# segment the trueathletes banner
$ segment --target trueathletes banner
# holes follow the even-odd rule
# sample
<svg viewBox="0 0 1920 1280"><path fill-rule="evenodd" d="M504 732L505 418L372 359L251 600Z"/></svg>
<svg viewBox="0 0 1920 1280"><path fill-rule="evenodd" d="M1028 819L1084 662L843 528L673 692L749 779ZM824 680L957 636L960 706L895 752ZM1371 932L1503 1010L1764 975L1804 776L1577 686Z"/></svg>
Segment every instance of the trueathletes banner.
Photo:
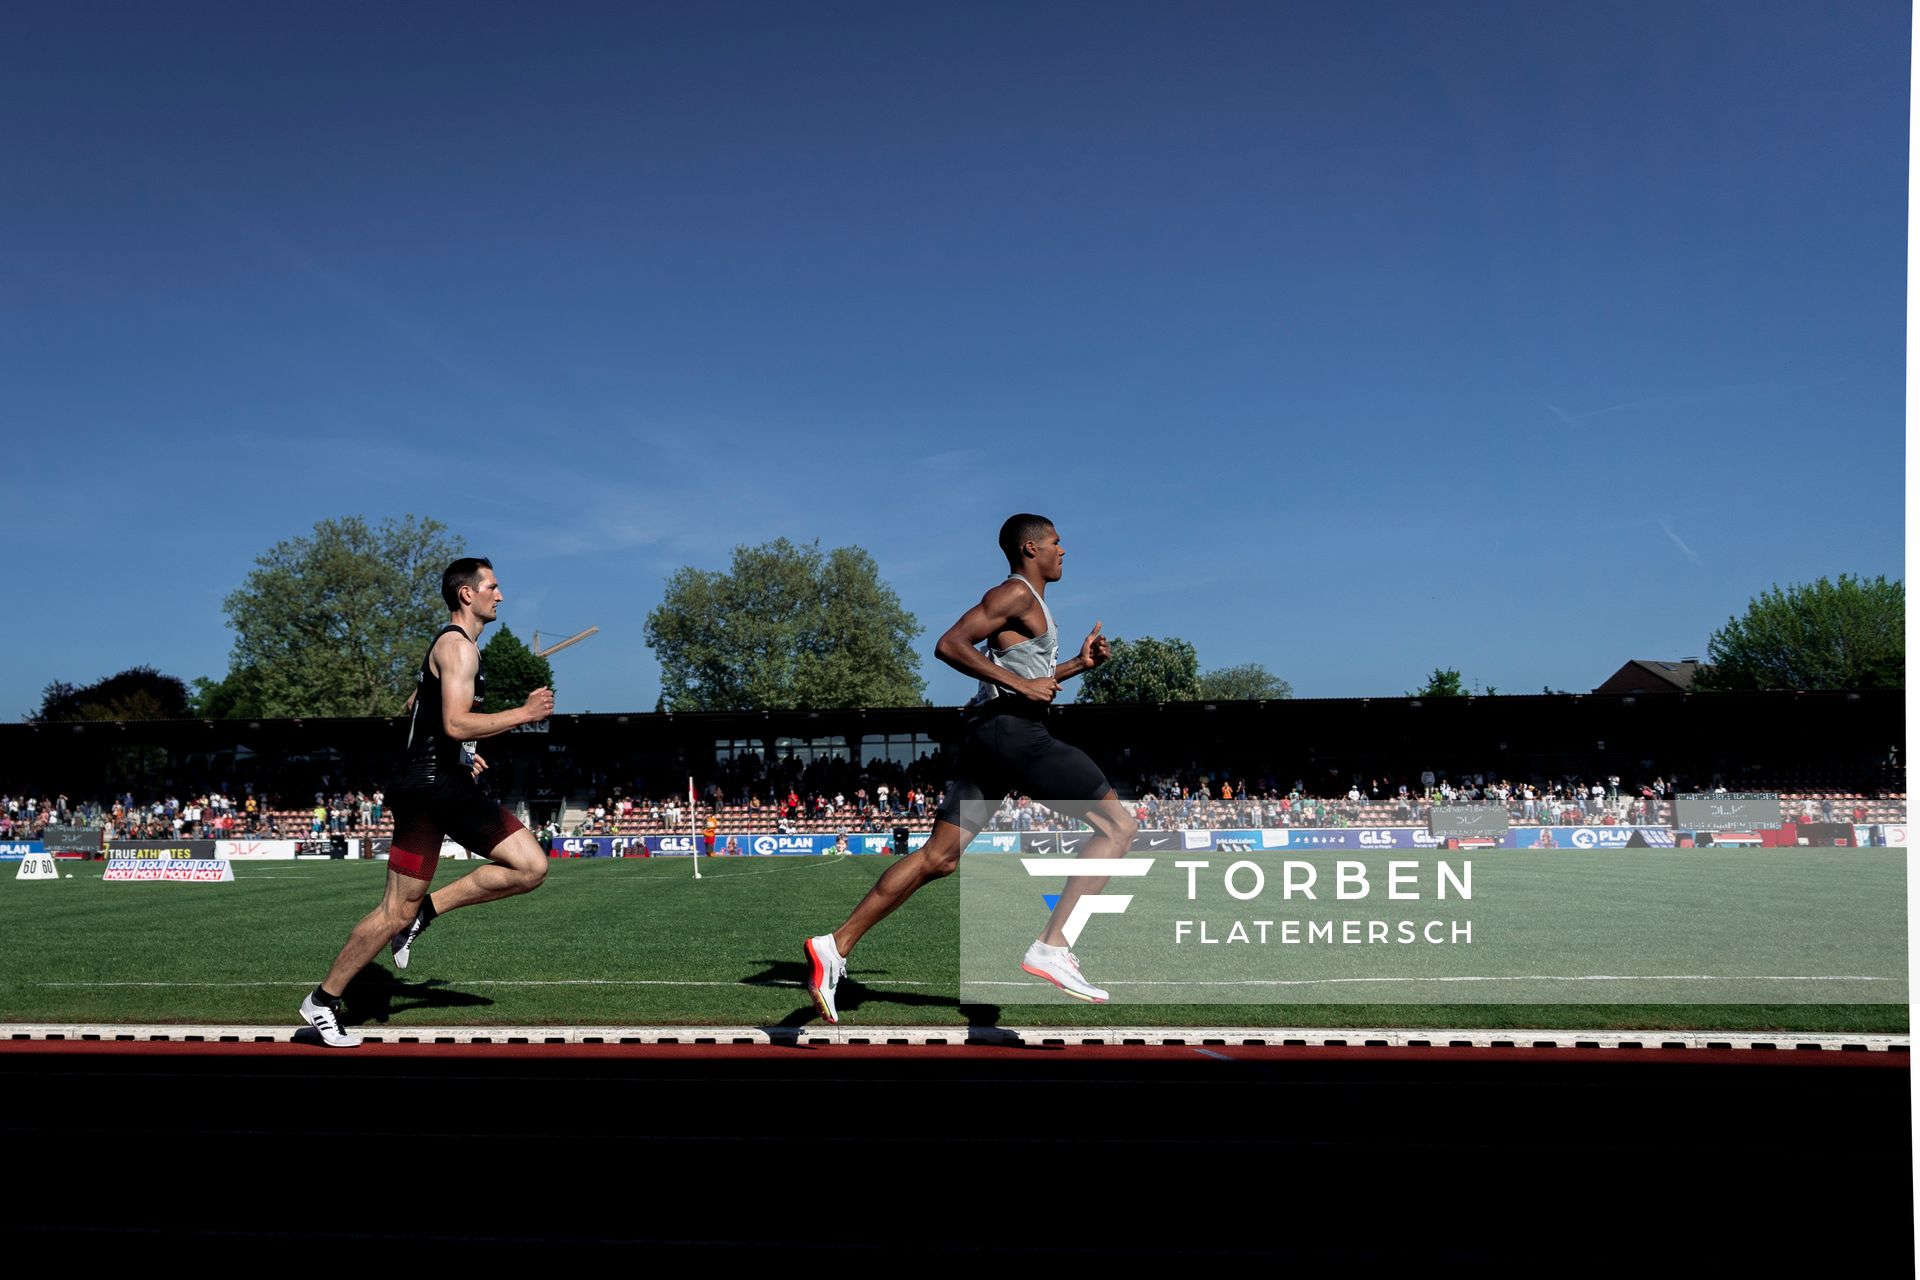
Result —
<svg viewBox="0 0 1920 1280"><path fill-rule="evenodd" d="M131 858L111 857L101 878L105 881L166 881L196 883L232 882L234 878L231 861L206 858Z"/></svg>
<svg viewBox="0 0 1920 1280"><path fill-rule="evenodd" d="M113 840L107 842L107 850L110 861L139 860L211 860L217 857L216 841L206 840L153 841Z"/></svg>
<svg viewBox="0 0 1920 1280"><path fill-rule="evenodd" d="M46 854L47 848L42 841L8 841L0 843L0 861L16 861L30 855L36 856Z"/></svg>

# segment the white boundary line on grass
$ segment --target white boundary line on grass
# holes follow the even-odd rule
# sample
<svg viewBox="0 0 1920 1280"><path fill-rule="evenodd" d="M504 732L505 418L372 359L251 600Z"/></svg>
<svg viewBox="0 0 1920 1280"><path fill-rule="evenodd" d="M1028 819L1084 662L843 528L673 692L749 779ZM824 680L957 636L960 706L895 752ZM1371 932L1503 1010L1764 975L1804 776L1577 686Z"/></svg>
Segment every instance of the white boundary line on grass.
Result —
<svg viewBox="0 0 1920 1280"><path fill-rule="evenodd" d="M370 1044L547 1045L645 1044L695 1047L743 1045L848 1045L1151 1046L1185 1047L1210 1058L1231 1058L1235 1048L1272 1046L1428 1048L1609 1049L1630 1057L1635 1049L1724 1049L1769 1051L1882 1052L1911 1049L1907 1034L1533 1029L1201 1027L1067 1027L863 1026L815 1024L797 1028L733 1026L354 1027ZM236 1025L147 1025L24 1023L0 1025L0 1040L46 1041L287 1042L312 1039L311 1029Z"/></svg>

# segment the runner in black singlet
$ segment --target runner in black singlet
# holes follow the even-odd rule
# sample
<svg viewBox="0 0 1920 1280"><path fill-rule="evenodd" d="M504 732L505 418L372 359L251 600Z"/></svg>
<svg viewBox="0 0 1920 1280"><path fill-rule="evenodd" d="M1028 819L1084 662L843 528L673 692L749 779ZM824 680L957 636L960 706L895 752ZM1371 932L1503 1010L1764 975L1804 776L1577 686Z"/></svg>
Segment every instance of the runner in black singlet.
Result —
<svg viewBox="0 0 1920 1280"><path fill-rule="evenodd" d="M410 708L402 775L387 789L395 823L385 891L380 905L356 925L322 984L303 1001L300 1011L328 1046L349 1047L361 1041L341 1027L341 998L348 984L384 945L390 946L397 968L407 968L413 939L441 913L530 891L544 881L547 859L533 835L476 781L486 766L472 742L545 718L554 709L551 690L536 689L520 708L489 714L478 710L484 685L477 639L484 626L495 619L503 597L489 560L465 557L443 572L442 593L451 611L450 621L436 635L423 658ZM488 863L432 895L428 894L444 838L488 857Z"/></svg>
<svg viewBox="0 0 1920 1280"><path fill-rule="evenodd" d="M1057 531L1046 518L1023 513L1009 518L1001 529L1000 544L1012 572L941 636L935 656L981 683L969 706L957 767L927 844L890 867L837 931L807 939L808 988L818 1010L829 1022L838 1022L837 984L846 971L846 957L864 934L927 882L953 873L966 846L1006 795L1017 790L1089 823L1096 831L1079 856L1112 859L1126 855L1137 823L1100 770L1083 751L1051 738L1044 713L1064 680L1104 663L1112 651L1097 622L1072 660L1058 662L1058 631L1044 598L1046 585L1060 579L1063 553ZM1077 900L1104 887L1103 878L1071 877L1044 929L1019 966L1079 999L1102 1004L1108 994L1085 980L1062 932Z"/></svg>

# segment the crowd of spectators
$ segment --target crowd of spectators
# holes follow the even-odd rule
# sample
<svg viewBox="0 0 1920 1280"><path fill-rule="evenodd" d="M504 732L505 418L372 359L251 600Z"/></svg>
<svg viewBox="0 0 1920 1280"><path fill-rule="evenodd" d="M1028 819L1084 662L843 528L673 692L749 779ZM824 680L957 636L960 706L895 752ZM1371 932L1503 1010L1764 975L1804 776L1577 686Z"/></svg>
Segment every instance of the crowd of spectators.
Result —
<svg viewBox="0 0 1920 1280"><path fill-rule="evenodd" d="M273 838L319 839L337 835L366 835L382 829L388 817L383 792L378 788L315 792L311 805L249 790L239 796L219 790L186 792L164 787L163 794L137 795L130 790L102 798L71 799L65 794L0 796L0 840L39 840L50 825L99 829L107 839L130 840Z"/></svg>
<svg viewBox="0 0 1920 1280"><path fill-rule="evenodd" d="M1409 775L1294 777L1288 786L1272 774L1195 768L1137 775L1131 788L1137 821L1146 829L1232 829L1426 825L1434 805L1502 804L1512 826L1662 824L1671 822L1670 802L1677 791L1727 791L1726 780L1650 774L1627 781L1615 772L1515 780L1481 772L1453 774L1428 768ZM763 761L755 755L717 767L698 787L691 815L685 791L647 795L639 778L629 786L613 784L605 772L587 773L597 797L553 834L604 835L683 831L713 815L751 830L884 832L899 824L926 830L944 798L941 760L935 752L906 767L880 759L857 767L845 759ZM92 827L115 839L323 838L385 834L391 820L379 786L334 786L323 776L321 790L286 799L248 784L191 791L170 787L74 801L65 794L0 795L0 840L36 840L50 824ZM1732 789L1785 792L1787 819L1799 821L1904 821L1904 804L1846 792L1739 777ZM1084 826L1047 806L1049 797L1008 796L989 820L991 831L1049 831ZM518 800L538 800L563 779L538 772Z"/></svg>

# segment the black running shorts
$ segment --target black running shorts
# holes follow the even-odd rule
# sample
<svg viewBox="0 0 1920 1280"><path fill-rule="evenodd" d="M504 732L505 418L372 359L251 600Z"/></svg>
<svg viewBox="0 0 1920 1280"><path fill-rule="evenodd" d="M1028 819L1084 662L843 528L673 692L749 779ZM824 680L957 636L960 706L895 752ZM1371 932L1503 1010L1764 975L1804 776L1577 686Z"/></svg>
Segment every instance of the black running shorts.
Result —
<svg viewBox="0 0 1920 1280"><path fill-rule="evenodd" d="M463 780L457 779L428 791L394 793L390 800L395 825L389 853L389 869L397 874L430 883L436 870L443 839L451 839L478 856L487 856L514 833L525 827L497 801Z"/></svg>
<svg viewBox="0 0 1920 1280"><path fill-rule="evenodd" d="M1083 816L1113 788L1102 772L1082 750L1053 739L1041 718L1045 709L1037 704L1032 712L1010 703L1007 707L976 713L981 717L967 727L959 745L955 780L950 781L936 818L978 834L1005 796L1016 791L1072 816Z"/></svg>

